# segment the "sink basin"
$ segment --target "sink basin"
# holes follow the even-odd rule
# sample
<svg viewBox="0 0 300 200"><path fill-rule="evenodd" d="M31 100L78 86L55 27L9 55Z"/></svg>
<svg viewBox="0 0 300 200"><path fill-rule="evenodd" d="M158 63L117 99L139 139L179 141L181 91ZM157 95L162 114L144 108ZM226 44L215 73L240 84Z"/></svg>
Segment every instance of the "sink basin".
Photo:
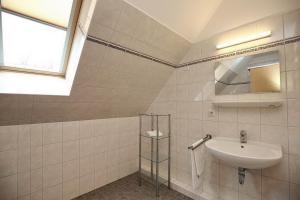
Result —
<svg viewBox="0 0 300 200"><path fill-rule="evenodd" d="M282 149L280 145L269 144L261 142L249 141L246 143L240 143L239 139L216 137L206 142L205 145L210 153L219 159L228 164L235 167L240 167L248 169L258 169L270 167L279 163L282 158Z"/></svg>

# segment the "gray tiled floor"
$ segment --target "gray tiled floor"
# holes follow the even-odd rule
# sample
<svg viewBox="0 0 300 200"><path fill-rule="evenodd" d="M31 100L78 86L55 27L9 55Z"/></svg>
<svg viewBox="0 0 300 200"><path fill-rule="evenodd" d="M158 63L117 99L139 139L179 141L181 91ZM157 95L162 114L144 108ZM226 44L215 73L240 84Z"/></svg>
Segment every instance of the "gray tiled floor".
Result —
<svg viewBox="0 0 300 200"><path fill-rule="evenodd" d="M138 186L137 177L137 173L131 175L121 179L117 181L100 188L76 198L76 200L158 200L156 199L163 200L192 200L180 193L173 190L168 190L167 186L162 186L160 192L160 197L158 198L155 197L155 191L153 186L146 182L143 182L142 187Z"/></svg>

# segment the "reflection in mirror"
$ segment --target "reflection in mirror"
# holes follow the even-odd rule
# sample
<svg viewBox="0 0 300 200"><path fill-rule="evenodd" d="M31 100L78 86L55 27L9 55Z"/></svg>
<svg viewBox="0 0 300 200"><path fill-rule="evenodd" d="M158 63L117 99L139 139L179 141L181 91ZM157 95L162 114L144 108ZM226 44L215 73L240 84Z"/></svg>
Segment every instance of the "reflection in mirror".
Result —
<svg viewBox="0 0 300 200"><path fill-rule="evenodd" d="M215 94L218 95L232 94L253 93L261 93L276 92L280 92L280 65L279 52L277 51L270 52L246 56L241 57L232 59L224 60L215 63Z"/></svg>

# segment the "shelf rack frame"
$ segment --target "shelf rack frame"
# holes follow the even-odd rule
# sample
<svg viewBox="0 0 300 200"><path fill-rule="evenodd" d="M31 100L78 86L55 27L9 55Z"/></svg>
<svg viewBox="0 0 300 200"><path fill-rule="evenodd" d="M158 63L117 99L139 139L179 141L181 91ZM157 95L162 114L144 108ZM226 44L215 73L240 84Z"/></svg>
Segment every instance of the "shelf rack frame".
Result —
<svg viewBox="0 0 300 200"><path fill-rule="evenodd" d="M143 159L142 150L142 137L151 139L151 156L150 163L151 161L150 179L154 185L155 186L156 196L159 197L159 193L160 187L161 184L159 180L163 179L159 176L159 166L160 162L159 149L159 141L162 139L167 139L168 141L168 153L167 158L168 166L167 185L170 190L171 166L171 114L162 115L160 114L154 114L150 113L152 114L140 114L139 117L139 174L138 178L139 186L141 186L143 177L142 170L142 157ZM156 136L152 137L148 137L142 134L142 131L143 117L150 117L151 123L151 131L154 131L154 121L156 121ZM166 117L168 118L167 123L168 121L168 136L162 137L159 136L159 118L162 117ZM156 165L155 169L156 169L155 175L155 179L154 176L154 164ZM156 151L154 151L154 145L156 142Z"/></svg>

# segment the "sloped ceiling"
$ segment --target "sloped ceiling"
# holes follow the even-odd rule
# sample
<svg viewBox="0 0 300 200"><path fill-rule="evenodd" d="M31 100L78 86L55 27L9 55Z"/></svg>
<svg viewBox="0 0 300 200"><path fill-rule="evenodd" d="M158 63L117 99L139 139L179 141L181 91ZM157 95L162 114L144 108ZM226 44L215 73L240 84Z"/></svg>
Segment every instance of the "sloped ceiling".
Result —
<svg viewBox="0 0 300 200"><path fill-rule="evenodd" d="M0 95L0 125L4 125L66 121L135 116L146 111L159 92L174 69L168 66L121 51L86 40L70 96L7 95L3 94ZM137 47L144 47L140 51L155 52L159 52L162 59L175 61L185 54L190 44L184 39L172 32L121 0L99 0L92 20L89 35L95 36L104 39L135 49ZM180 50L174 50L162 49L162 47L174 48ZM139 26L135 26L138 20ZM160 40L152 43L155 39Z"/></svg>
<svg viewBox="0 0 300 200"><path fill-rule="evenodd" d="M140 113L145 112L156 97L174 69L168 66L108 47L90 41L86 41L70 96L64 96L0 95L0 125L50 122L95 119L103 118L135 116ZM122 0L99 0L97 4L89 32L89 35L113 42L167 61L178 63L187 52L191 44L185 39L159 23L150 17ZM190 19L197 28L194 33L194 41L224 30L262 17L277 12L299 6L300 0L266 0L262 1L256 0L249 1L245 0L203 1L199 0L195 1L188 0L189 7L185 7L185 12L181 12L181 6L177 6L177 13L184 20L174 19L180 24L189 23ZM170 4L162 3L154 9L164 9L167 16L172 4L179 5L184 5L175 3L178 1L164 0ZM201 21L202 24L198 26L197 11L193 7L200 6L203 12L208 9L204 17L207 22ZM171 28L182 35L190 32L178 26ZM193 8L191 17L185 18L183 13L188 13L189 8ZM158 3L157 0L150 1L140 0L142 2L149 2ZM176 12L174 11L170 15L170 19ZM161 23L170 26L167 22ZM232 9L233 4L237 7ZM257 10L252 12L246 10ZM193 37L185 35L186 38ZM272 4L271 8L267 7Z"/></svg>
<svg viewBox="0 0 300 200"><path fill-rule="evenodd" d="M300 0L208 0L163 0L165 1L157 0L125 0L156 20L193 43L206 39L214 35L263 18L272 15L296 9L300 7Z"/></svg>

